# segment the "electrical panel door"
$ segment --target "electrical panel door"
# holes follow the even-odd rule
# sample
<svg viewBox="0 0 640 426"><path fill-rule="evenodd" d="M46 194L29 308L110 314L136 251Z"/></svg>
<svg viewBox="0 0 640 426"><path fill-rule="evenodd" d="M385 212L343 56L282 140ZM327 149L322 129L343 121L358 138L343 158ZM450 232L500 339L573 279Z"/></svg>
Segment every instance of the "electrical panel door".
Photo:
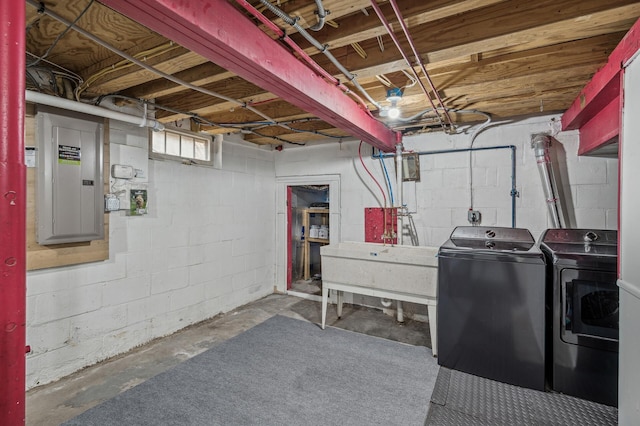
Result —
<svg viewBox="0 0 640 426"><path fill-rule="evenodd" d="M39 159L38 164L37 227L37 242L42 245L96 240L104 238L103 198L103 118L40 107L38 110L37 123Z"/></svg>

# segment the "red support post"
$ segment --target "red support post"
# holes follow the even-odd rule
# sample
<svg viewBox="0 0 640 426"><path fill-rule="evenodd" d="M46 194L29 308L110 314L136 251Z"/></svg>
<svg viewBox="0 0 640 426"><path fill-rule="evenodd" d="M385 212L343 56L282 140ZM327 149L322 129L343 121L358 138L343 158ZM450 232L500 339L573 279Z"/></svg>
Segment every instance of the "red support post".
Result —
<svg viewBox="0 0 640 426"><path fill-rule="evenodd" d="M359 139L386 152L394 151L401 135L375 119L335 85L329 83L321 76L298 59L254 24L250 19L226 0L194 0L190 1L162 0L101 0L101 2L137 22L193 51L250 82L274 94Z"/></svg>
<svg viewBox="0 0 640 426"><path fill-rule="evenodd" d="M0 424L10 426L25 425L25 382L26 262L26 230L25 226L26 204L26 171L24 163L25 70L25 7L23 2L0 1Z"/></svg>

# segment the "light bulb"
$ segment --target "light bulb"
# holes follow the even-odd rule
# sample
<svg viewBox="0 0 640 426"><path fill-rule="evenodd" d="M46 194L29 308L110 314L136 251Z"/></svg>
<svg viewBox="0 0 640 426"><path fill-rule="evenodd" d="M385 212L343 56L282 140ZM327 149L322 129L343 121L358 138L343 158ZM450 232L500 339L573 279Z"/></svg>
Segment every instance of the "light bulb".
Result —
<svg viewBox="0 0 640 426"><path fill-rule="evenodd" d="M388 110L388 117L392 119L395 119L399 117L400 113L400 111L398 107L394 106Z"/></svg>

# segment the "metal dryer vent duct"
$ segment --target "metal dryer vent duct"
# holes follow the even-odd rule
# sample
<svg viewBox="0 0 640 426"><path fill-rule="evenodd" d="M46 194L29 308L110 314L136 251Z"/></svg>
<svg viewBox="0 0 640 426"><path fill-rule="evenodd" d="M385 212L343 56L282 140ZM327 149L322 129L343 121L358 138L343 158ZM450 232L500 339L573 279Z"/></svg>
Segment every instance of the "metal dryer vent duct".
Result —
<svg viewBox="0 0 640 426"><path fill-rule="evenodd" d="M531 146L534 151L548 209L554 228L564 228L565 225L561 219L563 217L558 195L557 184L553 172L550 151L552 139L549 135L543 134L536 134L532 136Z"/></svg>

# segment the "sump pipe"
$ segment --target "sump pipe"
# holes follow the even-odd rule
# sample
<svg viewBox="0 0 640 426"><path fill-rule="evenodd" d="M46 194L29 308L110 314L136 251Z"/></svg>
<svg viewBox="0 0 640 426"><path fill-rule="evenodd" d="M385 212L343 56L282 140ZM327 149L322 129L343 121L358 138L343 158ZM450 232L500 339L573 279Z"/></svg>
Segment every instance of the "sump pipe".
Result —
<svg viewBox="0 0 640 426"><path fill-rule="evenodd" d="M557 187L553 171L550 152L551 142L550 136L543 134L537 134L532 136L531 146L534 151L538 168L549 213L554 228L560 228L564 227L562 222Z"/></svg>
<svg viewBox="0 0 640 426"><path fill-rule="evenodd" d="M413 154L424 155L432 155L463 152L480 151L490 150L507 149L511 149L511 189L510 193L511 199L511 227L516 228L516 199L518 195L518 192L516 188L516 145L503 145L501 146L482 147L472 148L450 149L412 152ZM380 154L375 156L375 158L381 157L386 158L395 156L395 154L389 153L385 154Z"/></svg>

